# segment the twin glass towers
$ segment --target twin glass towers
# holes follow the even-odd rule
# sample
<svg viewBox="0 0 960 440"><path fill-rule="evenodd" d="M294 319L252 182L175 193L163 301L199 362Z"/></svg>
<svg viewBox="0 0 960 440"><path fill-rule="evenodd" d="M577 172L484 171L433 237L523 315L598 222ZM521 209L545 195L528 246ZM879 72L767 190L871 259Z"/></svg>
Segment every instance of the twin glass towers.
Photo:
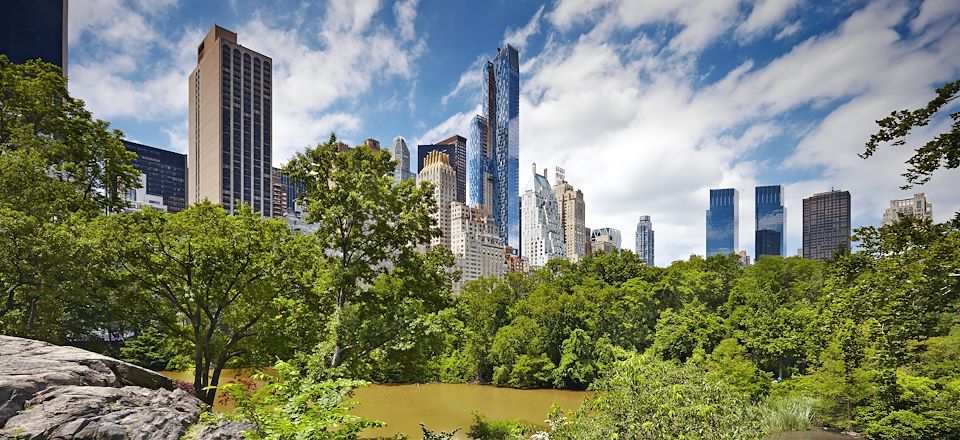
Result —
<svg viewBox="0 0 960 440"><path fill-rule="evenodd" d="M519 60L518 51L510 45L499 49L494 59L486 63L483 74L482 114L474 117L471 122L466 154L467 176L467 204L483 206L492 212L494 220L506 245L519 250L520 240L519 159Z"/></svg>
<svg viewBox="0 0 960 440"><path fill-rule="evenodd" d="M785 222L784 193L782 185L755 187L755 258L765 255L785 256ZM739 245L739 193L735 188L710 189L710 208L706 212L706 255L737 253Z"/></svg>

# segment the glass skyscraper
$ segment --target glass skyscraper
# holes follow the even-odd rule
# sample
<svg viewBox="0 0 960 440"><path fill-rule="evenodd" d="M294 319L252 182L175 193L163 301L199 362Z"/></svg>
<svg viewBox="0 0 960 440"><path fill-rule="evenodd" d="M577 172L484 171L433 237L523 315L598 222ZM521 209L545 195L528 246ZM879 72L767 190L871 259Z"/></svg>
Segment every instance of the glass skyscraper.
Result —
<svg viewBox="0 0 960 440"><path fill-rule="evenodd" d="M489 154L486 148L487 141L486 130L486 118L477 114L471 121L466 151L467 168L466 173L466 204L470 206L487 206L485 186L487 179L489 167Z"/></svg>
<svg viewBox="0 0 960 440"><path fill-rule="evenodd" d="M499 50L495 58L487 63L484 73L484 87L483 114L486 119L487 149L491 161L493 216L507 245L515 249L519 248L520 236L519 163L519 57L518 52L511 44Z"/></svg>
<svg viewBox="0 0 960 440"><path fill-rule="evenodd" d="M737 190L732 188L724 189L710 189L710 195L709 208L706 212L706 253L708 257L717 254L727 254L736 252L739 244L738 239L739 195Z"/></svg>
<svg viewBox="0 0 960 440"><path fill-rule="evenodd" d="M0 14L0 53L6 55L11 62L19 64L34 59L57 65L63 70L63 76L67 76L67 15L68 5L67 0L8 0L3 3L3 14Z"/></svg>
<svg viewBox="0 0 960 440"><path fill-rule="evenodd" d="M644 261L647 266L654 267L654 232L650 215L644 215L639 217L635 235L636 242L635 246L636 252L640 259Z"/></svg>
<svg viewBox="0 0 960 440"><path fill-rule="evenodd" d="M755 251L754 258L758 260L763 255L785 256L785 209L783 205L784 193L782 185L773 185L769 186L759 186L755 188Z"/></svg>
<svg viewBox="0 0 960 440"><path fill-rule="evenodd" d="M415 179L415 175L410 170L410 154L404 138L398 135L394 140L394 141L391 151L390 150L392 158L398 162L394 172L394 179L397 184L407 180Z"/></svg>

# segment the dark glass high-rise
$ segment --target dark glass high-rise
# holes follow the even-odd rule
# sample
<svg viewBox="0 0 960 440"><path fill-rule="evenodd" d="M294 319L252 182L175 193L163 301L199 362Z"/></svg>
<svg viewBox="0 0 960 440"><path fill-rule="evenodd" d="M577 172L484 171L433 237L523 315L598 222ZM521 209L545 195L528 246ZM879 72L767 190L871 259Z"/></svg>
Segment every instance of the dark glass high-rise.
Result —
<svg viewBox="0 0 960 440"><path fill-rule="evenodd" d="M67 0L5 0L2 5L2 14L0 14L0 52L13 62L19 64L28 60L37 59L59 66L63 71L65 77L67 73L67 16L68 4Z"/></svg>
<svg viewBox="0 0 960 440"><path fill-rule="evenodd" d="M755 252L754 256L757 260L763 255L785 256L785 209L783 204L784 194L782 185L771 185L769 186L759 186L755 188Z"/></svg>
<svg viewBox="0 0 960 440"><path fill-rule="evenodd" d="M710 189L710 195L709 208L706 212L706 256L735 253L739 244L738 237L739 193L734 187L725 189Z"/></svg>
<svg viewBox="0 0 960 440"><path fill-rule="evenodd" d="M122 140L126 149L137 154L133 162L134 167L146 176L146 193L152 195L161 196L170 213L174 213L186 208L186 188L187 156L182 154L125 140Z"/></svg>

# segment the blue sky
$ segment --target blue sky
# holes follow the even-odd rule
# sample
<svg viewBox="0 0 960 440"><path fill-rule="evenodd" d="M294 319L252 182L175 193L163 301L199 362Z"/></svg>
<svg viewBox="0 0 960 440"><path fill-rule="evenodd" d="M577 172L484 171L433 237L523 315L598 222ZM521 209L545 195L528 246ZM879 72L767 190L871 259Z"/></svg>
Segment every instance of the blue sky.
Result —
<svg viewBox="0 0 960 440"><path fill-rule="evenodd" d="M960 4L956 0L823 2L808 0L560 0L551 2L414 0L391 2L371 0L320 2L283 1L86 0L70 2L70 89L99 116L141 143L186 152L187 78L196 61L196 47L214 22L238 33L239 43L274 58L274 156L279 166L296 151L324 140L332 130L351 144L372 136L388 146L396 136L404 136L411 147L467 132L467 122L479 110L480 68L507 41L521 52L521 187L529 180L530 168L565 167L568 181L585 192L588 227L614 227L622 230L624 247L632 248L637 216L651 215L657 235L657 265L704 252L704 218L709 188L736 187L740 192L740 247L753 254L753 187L779 183L786 186L788 253L801 247L801 198L834 188L852 192L854 226L877 224L890 198L907 198L913 191L899 191L908 150L885 149L867 162L856 157L878 120L894 109L925 105L936 87L960 76ZM960 171L939 172L931 183L915 190L926 192L939 222L960 210ZM942 118L916 135L923 140L948 127Z"/></svg>

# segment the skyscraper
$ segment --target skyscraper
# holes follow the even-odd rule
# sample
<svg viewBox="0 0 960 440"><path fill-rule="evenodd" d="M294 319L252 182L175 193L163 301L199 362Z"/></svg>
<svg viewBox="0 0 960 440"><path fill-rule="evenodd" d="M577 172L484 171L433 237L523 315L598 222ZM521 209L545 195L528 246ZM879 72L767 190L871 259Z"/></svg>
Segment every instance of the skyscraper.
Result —
<svg viewBox="0 0 960 440"><path fill-rule="evenodd" d="M272 209L272 59L237 44L237 34L215 25L198 46L197 66L189 77L188 155L189 159L188 200L194 204L206 198L232 212L243 203L251 205L254 211L270 216Z"/></svg>
<svg viewBox="0 0 960 440"><path fill-rule="evenodd" d="M32 59L37 59L59 66L63 72L63 76L67 76L68 0L6 0L2 6L3 12L0 16L0 54L6 55L11 62L19 64Z"/></svg>
<svg viewBox="0 0 960 440"><path fill-rule="evenodd" d="M559 207L556 198L546 177L546 169L543 175L538 174L534 167L531 187L524 193L522 203L523 226L521 255L527 259L530 268L542 267L551 259L562 259L566 257L563 234L561 227Z"/></svg>
<svg viewBox="0 0 960 440"><path fill-rule="evenodd" d="M891 200L889 207L885 210L882 221L882 226L886 226L894 224L902 217L912 217L924 220L933 220L933 212L932 214L933 205L928 203L924 193L916 193L912 198Z"/></svg>
<svg viewBox="0 0 960 440"><path fill-rule="evenodd" d="M596 238L602 236L609 236L614 247L618 249L622 249L622 236L621 231L615 228L605 227L592 229L590 234L591 242Z"/></svg>
<svg viewBox="0 0 960 440"><path fill-rule="evenodd" d="M851 217L850 210L851 196L848 191L833 191L816 194L803 200L803 258L823 260L831 259L836 252L849 252L850 248Z"/></svg>
<svg viewBox="0 0 960 440"><path fill-rule="evenodd" d="M785 209L783 205L784 194L782 185L774 185L770 186L759 186L755 188L755 252L754 257L758 260L763 255L785 256Z"/></svg>
<svg viewBox="0 0 960 440"><path fill-rule="evenodd" d="M520 243L519 157L519 56L517 50L510 44L498 50L498 54L486 64L484 72L482 110L486 125L487 150L490 160L490 173L492 177L492 200L493 214L507 245L516 248Z"/></svg>
<svg viewBox="0 0 960 440"><path fill-rule="evenodd" d="M434 186L434 195L437 205L437 210L432 216L442 232L442 236L431 239L431 247L440 244L450 247L451 230L450 217L451 202L455 202L456 186L456 175L449 163L449 156L439 151L433 151L427 155L424 165L418 176L418 182L431 182Z"/></svg>
<svg viewBox="0 0 960 440"><path fill-rule="evenodd" d="M738 238L739 195L737 190L732 188L724 189L710 189L710 197L709 208L706 212L706 253L708 257L717 254L728 254L737 252L739 243Z"/></svg>
<svg viewBox="0 0 960 440"><path fill-rule="evenodd" d="M394 140L393 146L391 150L392 159L398 162L394 174L394 179L396 183L412 179L415 177L412 171L410 171L410 154L404 138L398 135Z"/></svg>
<svg viewBox="0 0 960 440"><path fill-rule="evenodd" d="M488 145L486 118L477 114L471 121L466 153L467 159L466 186L466 203L470 206L482 206L492 213L493 209L492 199L493 193L493 178L491 173L492 167Z"/></svg>
<svg viewBox="0 0 960 440"><path fill-rule="evenodd" d="M142 173L145 179L145 185L143 189L145 194L160 197L169 212L174 213L186 208L186 187L187 159L186 155L129 141L122 140L126 149L138 154L132 165ZM140 197L138 201L144 201Z"/></svg>
<svg viewBox="0 0 960 440"><path fill-rule="evenodd" d="M456 174L456 181L457 189L456 200L462 203L466 202L467 160L467 144L466 139L458 135L456 135L434 144L428 145L417 145L418 172L423 169L425 160L428 154L432 152L437 151L447 154L450 159L450 165L454 170Z"/></svg>
<svg viewBox="0 0 960 440"><path fill-rule="evenodd" d="M482 276L502 276L506 270L506 265L504 259L504 245L490 213L481 207L471 207L459 202L452 202L450 206L451 240L451 250L455 258L455 265L461 272L461 278L455 286L457 293L464 282L477 279Z"/></svg>
<svg viewBox="0 0 960 440"><path fill-rule="evenodd" d="M582 191L576 189L565 180L562 173L558 169L557 181L552 188L558 204L565 246L565 254L567 259L572 262L579 262L585 255L586 228L585 223L585 205Z"/></svg>
<svg viewBox="0 0 960 440"><path fill-rule="evenodd" d="M635 250L640 259L644 261L650 267L654 266L654 232L650 215L644 215L639 217L636 232L636 245Z"/></svg>

